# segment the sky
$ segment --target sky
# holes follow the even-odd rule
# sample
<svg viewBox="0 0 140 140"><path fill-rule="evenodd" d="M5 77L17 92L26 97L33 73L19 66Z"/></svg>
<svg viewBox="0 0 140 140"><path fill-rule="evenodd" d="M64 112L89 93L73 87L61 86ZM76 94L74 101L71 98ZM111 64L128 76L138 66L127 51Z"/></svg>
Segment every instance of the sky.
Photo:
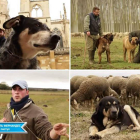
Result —
<svg viewBox="0 0 140 140"><path fill-rule="evenodd" d="M129 76L133 74L140 74L140 70L81 70L83 71L79 70L71 70L70 74L70 78L72 78L74 76L79 76L77 75L83 76L94 75L101 76L105 77L110 75L117 76Z"/></svg>
<svg viewBox="0 0 140 140"><path fill-rule="evenodd" d="M19 80L24 80L28 83L28 87L41 88L50 88L65 89L69 89L69 71L67 70L53 70L49 71L37 70L8 70L10 71L1 70L0 73L0 83L2 82L6 82L10 87L14 81Z"/></svg>
<svg viewBox="0 0 140 140"><path fill-rule="evenodd" d="M60 10L62 15L63 13L63 3L65 3L66 10L67 14L67 18L70 19L70 0L49 0L49 7L51 20L58 19L60 19ZM20 0L8 0L8 4L10 12L9 13L11 18L17 16L20 11Z"/></svg>

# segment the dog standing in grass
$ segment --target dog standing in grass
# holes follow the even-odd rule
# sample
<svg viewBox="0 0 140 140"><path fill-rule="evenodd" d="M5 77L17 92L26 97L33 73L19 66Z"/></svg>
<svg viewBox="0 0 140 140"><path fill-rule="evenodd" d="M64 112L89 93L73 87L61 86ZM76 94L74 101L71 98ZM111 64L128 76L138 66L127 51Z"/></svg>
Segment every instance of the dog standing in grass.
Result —
<svg viewBox="0 0 140 140"><path fill-rule="evenodd" d="M99 62L98 62L100 65L101 61L101 54L106 51L107 58L107 62L110 63L111 63L110 54L110 45L113 40L114 37L112 33L110 33L103 36L103 37L98 39L96 45L98 49Z"/></svg>
<svg viewBox="0 0 140 140"><path fill-rule="evenodd" d="M124 61L126 61L126 51L128 54L128 63L129 63L133 62L134 58L135 48L136 50L137 45L138 37L132 37L131 41L129 41L129 37L127 36L126 35L123 39L123 47ZM132 56L132 61L131 58L131 54Z"/></svg>

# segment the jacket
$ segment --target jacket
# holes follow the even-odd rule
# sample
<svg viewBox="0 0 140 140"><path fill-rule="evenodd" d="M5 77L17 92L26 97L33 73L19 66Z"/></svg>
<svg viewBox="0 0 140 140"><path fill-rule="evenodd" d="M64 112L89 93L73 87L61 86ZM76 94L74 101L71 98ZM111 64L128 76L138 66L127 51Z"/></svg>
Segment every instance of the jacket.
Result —
<svg viewBox="0 0 140 140"><path fill-rule="evenodd" d="M101 37L103 33L102 32L101 23L99 15L98 17L95 17L93 13L91 13L87 15L84 20L84 33L85 33L89 31L90 31L90 34L93 35L98 35L98 33Z"/></svg>
<svg viewBox="0 0 140 140"><path fill-rule="evenodd" d="M27 128L25 125L24 128L28 133L29 134L3 134L3 140L39 140L38 138L40 138L40 140L52 140L50 137L50 132L52 129L53 128L50 122L49 123L48 118L47 116L42 109L37 106L31 101L30 101L21 109L16 113L15 118L12 116L10 107L8 104L8 109L5 111L4 116L9 122L27 122Z"/></svg>

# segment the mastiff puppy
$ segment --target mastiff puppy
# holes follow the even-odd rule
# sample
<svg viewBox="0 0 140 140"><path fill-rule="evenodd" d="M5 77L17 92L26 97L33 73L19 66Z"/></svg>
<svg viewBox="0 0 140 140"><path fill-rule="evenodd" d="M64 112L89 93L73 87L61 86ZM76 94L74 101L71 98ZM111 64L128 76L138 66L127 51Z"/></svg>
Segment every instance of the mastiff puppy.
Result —
<svg viewBox="0 0 140 140"><path fill-rule="evenodd" d="M89 138L92 139L98 139L102 138L106 135L110 134L117 133L121 130L122 130L126 129L130 127L134 130L136 131L140 129L140 114L132 107L128 105L120 106L120 105L119 101L115 98L110 96L107 96L103 98L98 105L95 112L93 113L92 118L91 116L92 121L91 125L89 129Z"/></svg>
<svg viewBox="0 0 140 140"><path fill-rule="evenodd" d="M98 62L100 65L101 61L101 54L106 51L107 58L107 62L111 63L110 56L110 45L113 40L114 37L112 33L110 33L103 36L103 37L98 39L97 42L96 47L97 45L98 51L99 62Z"/></svg>
<svg viewBox="0 0 140 140"><path fill-rule="evenodd" d="M137 46L138 37L132 37L131 43L129 42L129 38L130 37L126 36L123 38L123 47L124 61L126 61L126 51L128 54L128 63L130 63L134 60L134 56L135 50ZM131 58L131 54L132 56L132 61Z"/></svg>

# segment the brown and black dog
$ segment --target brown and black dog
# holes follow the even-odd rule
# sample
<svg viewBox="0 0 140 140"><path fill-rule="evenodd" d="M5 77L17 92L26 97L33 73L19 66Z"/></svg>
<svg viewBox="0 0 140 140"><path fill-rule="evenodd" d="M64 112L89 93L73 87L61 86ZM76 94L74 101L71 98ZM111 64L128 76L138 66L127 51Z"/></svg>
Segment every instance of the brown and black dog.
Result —
<svg viewBox="0 0 140 140"><path fill-rule="evenodd" d="M112 42L114 37L112 33L111 33L104 35L104 36L99 38L97 41L96 45L98 49L99 62L98 62L100 65L101 61L101 54L106 51L107 58L107 62L111 63L110 56L110 47L109 47L111 43Z"/></svg>

